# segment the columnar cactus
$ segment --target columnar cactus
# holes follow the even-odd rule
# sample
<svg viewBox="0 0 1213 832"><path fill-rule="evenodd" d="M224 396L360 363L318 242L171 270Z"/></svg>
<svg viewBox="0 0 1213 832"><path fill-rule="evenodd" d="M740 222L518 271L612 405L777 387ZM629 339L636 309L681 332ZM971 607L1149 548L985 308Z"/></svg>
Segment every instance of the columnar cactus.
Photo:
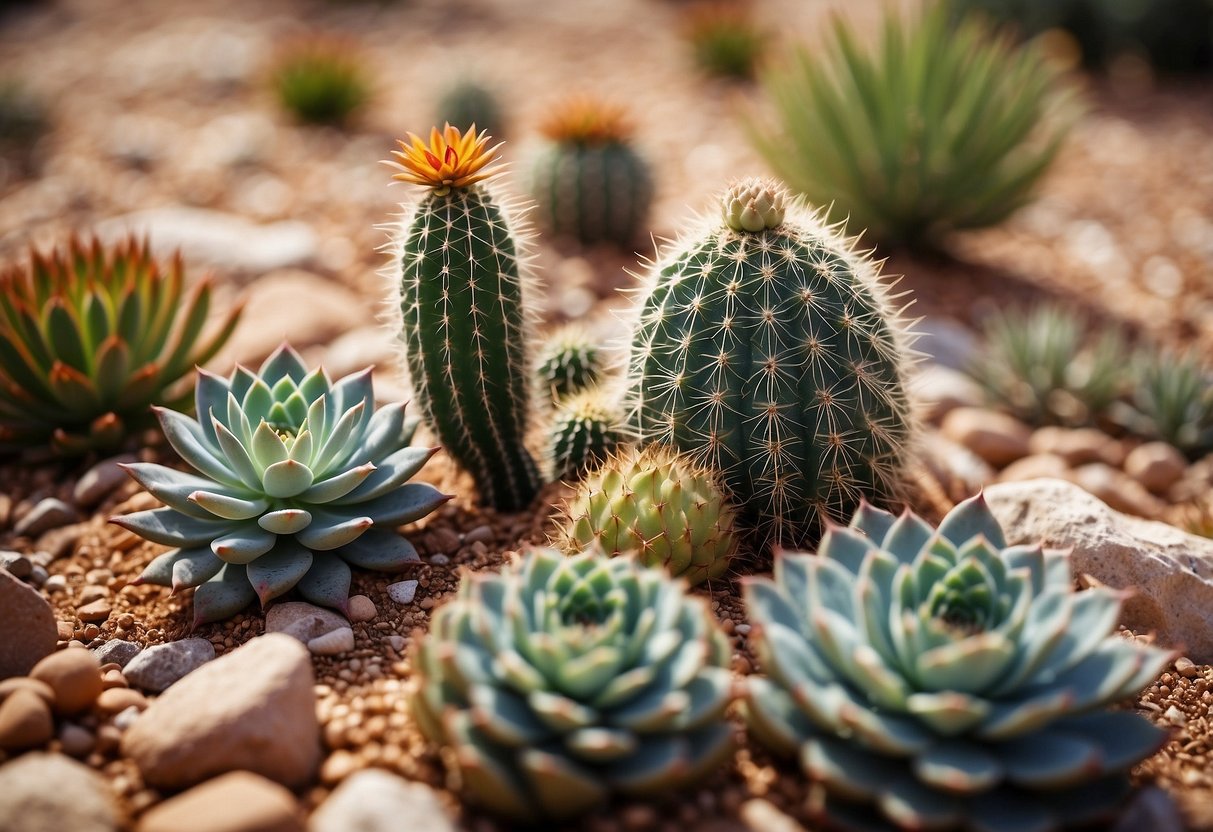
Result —
<svg viewBox="0 0 1213 832"><path fill-rule="evenodd" d="M533 167L532 193L539 207L541 219L554 233L574 238L584 244L607 243L626 246L636 241L647 217L653 196L653 184L648 165L629 143L631 128L622 109L586 96L563 103L542 127L550 143L536 156Z"/></svg>
<svg viewBox="0 0 1213 832"><path fill-rule="evenodd" d="M801 203L790 202L777 184L749 179L724 193L722 214L691 233L653 265L631 352L628 379L634 424L642 440L663 443L692 454L707 467L720 471L746 519L775 540L794 545L812 538L827 517L845 517L865 494L883 495L892 489L910 430L903 371L909 345L873 264Z"/></svg>
<svg viewBox="0 0 1213 832"><path fill-rule="evenodd" d="M473 475L483 499L499 510L515 511L529 504L541 485L537 467L524 442L528 424L529 387L528 334L530 330L525 304L526 262L514 223L482 182L494 175L494 150L486 133L477 134L474 126L464 133L448 124L443 131L433 130L428 144L413 134L394 155L400 172L394 178L427 188L425 195L409 210L398 240L401 325L408 371L421 412L450 455Z"/></svg>
<svg viewBox="0 0 1213 832"><path fill-rule="evenodd" d="M541 349L537 370L538 382L546 395L556 402L593 386L601 381L605 370L603 353L599 346L581 326L569 325L551 334Z"/></svg>
<svg viewBox="0 0 1213 832"><path fill-rule="evenodd" d="M733 510L715 482L714 475L662 446L650 446L642 450L630 449L610 459L583 483L565 509L565 522L562 529L563 547L568 551L577 551L596 545L609 555L630 555L650 566L664 566L672 575L685 577L692 585L723 576L738 546Z"/></svg>
<svg viewBox="0 0 1213 832"><path fill-rule="evenodd" d="M554 479L577 477L591 467L601 463L622 444L625 438L622 416L611 398L612 393L596 387L581 392L561 401L554 414L549 432L549 467Z"/></svg>

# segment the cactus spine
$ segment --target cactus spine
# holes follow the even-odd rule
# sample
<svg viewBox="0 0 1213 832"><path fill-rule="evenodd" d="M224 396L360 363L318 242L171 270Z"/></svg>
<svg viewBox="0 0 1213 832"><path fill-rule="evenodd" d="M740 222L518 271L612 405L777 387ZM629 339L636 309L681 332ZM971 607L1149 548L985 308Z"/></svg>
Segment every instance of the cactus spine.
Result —
<svg viewBox="0 0 1213 832"><path fill-rule="evenodd" d="M478 183L495 174L493 151L487 133L476 134L474 127L463 134L448 124L441 134L435 127L428 143L410 134L411 143L400 142L397 178L430 189L412 211L399 239L400 305L407 366L422 414L452 457L472 474L484 500L501 511L522 509L533 499L541 484L536 465L523 441L527 429L529 392L526 317L524 311L523 263L511 224L491 193Z"/></svg>
<svg viewBox="0 0 1213 832"><path fill-rule="evenodd" d="M721 472L745 518L768 537L793 546L816 537L825 518L845 518L865 494L879 497L891 491L910 431L903 362L909 346L873 264L806 207L789 201L779 184L750 179L731 187L723 197L723 214L683 240L652 266L647 295L633 339L629 368L630 419L643 440L668 443Z"/></svg>

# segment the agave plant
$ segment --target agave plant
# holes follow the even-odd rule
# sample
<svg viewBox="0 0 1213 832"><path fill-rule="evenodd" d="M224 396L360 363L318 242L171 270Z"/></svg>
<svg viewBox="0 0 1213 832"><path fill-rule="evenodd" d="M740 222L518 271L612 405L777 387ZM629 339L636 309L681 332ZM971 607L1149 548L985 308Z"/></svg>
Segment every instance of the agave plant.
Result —
<svg viewBox="0 0 1213 832"><path fill-rule="evenodd" d="M500 573L467 573L456 597L435 612L428 634L415 645L412 666L418 679L411 693L411 711L428 738L449 748L468 796L490 809L521 820L568 817L591 808L615 792L635 796L657 795L690 783L714 769L730 752L732 732L723 714L730 700L729 645L702 599L686 595L681 583L631 561L589 552L567 557L551 549L532 549Z"/></svg>
<svg viewBox="0 0 1213 832"><path fill-rule="evenodd" d="M1180 354L1143 352L1134 362L1133 387L1128 406L1122 412L1121 419L1127 428L1144 438L1166 441L1194 460L1213 451L1213 370L1195 353Z"/></svg>
<svg viewBox="0 0 1213 832"><path fill-rule="evenodd" d="M1130 710L1110 711L1104 706L1133 697L1168 665L1175 654L1112 635L1124 595L1108 588L1074 592L1068 553L1031 546L1007 546L1003 531L979 495L956 506L935 530L909 511L898 518L864 504L848 528L832 527L823 538L816 556L792 553L777 558L774 579L749 579L745 592L753 645L766 678L751 677L746 704L752 733L775 751L795 755L816 785L810 806L823 818L846 828L887 828L889 823L908 829L1048 830L1101 818L1126 795L1128 768L1161 747L1167 735Z"/></svg>
<svg viewBox="0 0 1213 832"><path fill-rule="evenodd" d="M346 611L352 566L393 572L420 560L413 546L392 528L423 518L450 498L428 484L408 482L438 449L409 447L413 427L405 422L405 404L392 404L375 411L370 369L332 382L323 369L309 371L296 352L284 345L267 359L256 374L239 366L228 379L201 371L195 391L200 421L161 407L156 412L169 443L198 474L191 474L147 462L124 466L130 475L166 506L115 518L111 521L151 541L177 547L153 560L137 581L179 588L194 587L194 626L230 616L258 597L263 605L295 587L310 602Z"/></svg>
<svg viewBox="0 0 1213 832"><path fill-rule="evenodd" d="M72 237L66 249L44 254L33 249L28 267L13 267L0 274L0 452L13 452L48 444L57 453L78 453L117 446L130 431L151 421L150 405L160 403L179 408L189 404L189 392L177 390L175 385L197 365L207 363L231 335L239 317L239 308L232 309L208 337L202 338L212 296L212 284L205 278L186 290L182 261L178 255L164 269L151 258L146 243L130 238L108 249L95 239L86 243Z"/></svg>
<svg viewBox="0 0 1213 832"><path fill-rule="evenodd" d="M995 225L1030 200L1035 185L1054 160L1068 126L1067 119L1050 118L1065 95L1057 94L1057 74L1033 45L1021 48L989 38L978 22L966 19L953 28L942 3L909 24L890 11L879 47L864 52L850 26L837 19L831 40L822 48L801 48L792 62L767 73L764 84L774 104L774 123L751 126L754 144L781 178L819 205L830 206L830 216L884 244L937 248L948 231Z"/></svg>

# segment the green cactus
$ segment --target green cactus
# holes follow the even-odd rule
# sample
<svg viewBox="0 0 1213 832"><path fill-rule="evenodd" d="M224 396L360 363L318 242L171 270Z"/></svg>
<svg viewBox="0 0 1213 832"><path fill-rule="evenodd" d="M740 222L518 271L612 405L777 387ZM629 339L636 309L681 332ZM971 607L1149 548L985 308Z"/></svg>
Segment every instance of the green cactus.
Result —
<svg viewBox="0 0 1213 832"><path fill-rule="evenodd" d="M750 676L745 705L752 735L775 752L796 757L814 784L807 806L825 824L849 829L1050 830L1106 819L1128 792L1128 769L1165 744L1168 735L1131 710L1107 710L1107 706L1133 698L1169 664L1176 654L1114 635L1125 594L1108 588L1074 591L1068 552L1007 544L1003 531L979 495L956 506L935 529L908 511L898 518L863 504L848 527L831 527L814 555L787 553L777 556L773 579L747 578L745 601L752 628L750 640L764 676Z"/></svg>
<svg viewBox="0 0 1213 832"><path fill-rule="evenodd" d="M600 388L590 388L561 401L553 417L549 433L549 468L553 479L572 479L578 477L591 467L600 464L624 442L623 419L611 398L611 393Z"/></svg>
<svg viewBox="0 0 1213 832"><path fill-rule="evenodd" d="M276 58L271 73L271 83L282 107L302 123L344 126L371 100L372 84L362 60L353 44L343 39L331 36L312 36L294 41L283 47Z"/></svg>
<svg viewBox="0 0 1213 832"><path fill-rule="evenodd" d="M490 89L470 79L460 78L440 95L437 106L438 116L435 121L453 124L470 124L493 135L501 135L503 119L498 99Z"/></svg>
<svg viewBox="0 0 1213 832"><path fill-rule="evenodd" d="M828 517L846 517L864 494L884 495L891 491L911 432L903 368L909 345L873 264L801 203L789 202L780 185L751 179L729 188L723 199L723 220L709 221L659 258L649 272L647 294L632 344L628 378L632 423L643 441L655 441L694 455L704 465L720 472L744 516L769 537L791 545L811 539Z"/></svg>
<svg viewBox="0 0 1213 832"><path fill-rule="evenodd" d="M733 510L717 484L713 473L661 446L650 446L642 450L630 449L610 459L583 484L566 507L561 533L566 551L580 551L595 544L609 555L633 555L647 566L663 566L674 576L685 577L692 585L724 575L738 547Z"/></svg>
<svg viewBox="0 0 1213 832"><path fill-rule="evenodd" d="M542 128L549 141L536 157L532 170L532 190L542 221L556 234L573 238L584 244L608 243L626 247L636 241L648 215L653 196L653 183L648 164L629 144L631 128L622 109L586 97L570 99L554 112Z"/></svg>
<svg viewBox="0 0 1213 832"><path fill-rule="evenodd" d="M483 499L498 510L513 511L527 507L542 485L537 467L524 442L529 418L528 323L525 308L523 242L491 192L478 183L495 173L490 164L494 158L487 133L463 132L447 124L443 132L433 129L429 145L413 134L395 155L401 172L395 178L429 188L403 225L398 243L402 338L415 395L424 417L451 456L473 475Z"/></svg>
<svg viewBox="0 0 1213 832"><path fill-rule="evenodd" d="M537 370L538 382L542 390L554 403L602 382L605 369L604 355L599 346L581 326L569 325L554 332L545 342L540 352Z"/></svg>

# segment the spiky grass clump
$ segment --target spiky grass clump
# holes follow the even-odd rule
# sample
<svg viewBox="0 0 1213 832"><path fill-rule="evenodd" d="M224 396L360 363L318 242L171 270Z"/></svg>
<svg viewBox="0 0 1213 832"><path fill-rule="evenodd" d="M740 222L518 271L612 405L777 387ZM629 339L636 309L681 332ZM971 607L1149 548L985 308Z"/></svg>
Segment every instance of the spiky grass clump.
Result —
<svg viewBox="0 0 1213 832"><path fill-rule="evenodd" d="M695 4L688 10L684 24L685 36L689 43L696 63L706 73L724 78L749 79L754 75L757 63L767 44L767 36L753 20L748 5L738 0L720 2L710 1Z"/></svg>
<svg viewBox="0 0 1213 832"><path fill-rule="evenodd" d="M875 264L802 202L788 201L781 185L749 179L734 185L720 198L720 213L700 223L664 252L649 269L638 324L633 336L628 376L632 423L641 441L667 445L694 456L703 466L720 472L743 516L762 536L791 545L815 538L826 519L846 517L864 495L886 497L894 490L911 430L904 378L910 339L892 306Z"/></svg>
<svg viewBox="0 0 1213 832"><path fill-rule="evenodd" d="M1143 352L1135 360L1127 415L1122 417L1126 427L1143 438L1163 441L1180 450L1193 461L1213 451L1213 368L1195 353Z"/></svg>
<svg viewBox="0 0 1213 832"><path fill-rule="evenodd" d="M626 441L622 414L613 398L614 392L594 387L562 399L557 406L549 432L548 461L552 479L573 479L583 474L590 468L601 464Z"/></svg>
<svg viewBox="0 0 1213 832"><path fill-rule="evenodd" d="M1059 91L1058 75L1034 46L1019 48L990 38L981 26L967 19L953 28L943 5L906 22L890 10L878 48L863 50L850 26L838 19L825 47L800 48L792 65L771 70L763 82L775 106L773 123L751 125L752 140L776 173L815 204L829 207L831 219L847 219L849 229L881 244L938 248L948 231L994 225L1031 200L1035 186L1056 155L1069 124L1053 115L1064 97Z"/></svg>
<svg viewBox="0 0 1213 832"><path fill-rule="evenodd" d="M554 331L546 340L538 356L537 380L543 393L554 403L599 384L603 381L605 369L605 357L600 346L582 326L571 324Z"/></svg>
<svg viewBox="0 0 1213 832"><path fill-rule="evenodd" d="M471 79L460 78L443 91L438 100L436 123L463 124L470 124L493 135L500 135L503 124L502 109L497 96L491 89Z"/></svg>
<svg viewBox="0 0 1213 832"><path fill-rule="evenodd" d="M72 454L117 447L133 430L150 424L153 403L179 408L189 406L189 391L177 388L177 382L213 357L233 332L241 308L231 309L208 337L202 337L214 288L206 277L187 290L182 262L179 255L163 266L152 259L146 243L131 238L107 248L97 240L83 242L73 237L65 248L44 254L32 249L28 266L14 266L0 273L0 452L31 450L47 445L57 453Z"/></svg>
<svg viewBox="0 0 1213 832"><path fill-rule="evenodd" d="M1014 310L996 313L984 323L984 346L967 371L983 387L990 402L1032 426L1054 425L1083 426L1105 421L1125 387L1125 370L1129 349L1122 336L1112 329L1092 338L1084 322L1075 313L1060 306L1044 306L1029 310Z"/></svg>
<svg viewBox="0 0 1213 832"><path fill-rule="evenodd" d="M282 107L303 123L346 126L370 100L372 87L369 75L355 48L349 43L338 38L317 36L295 41L282 48L276 58L271 71L271 85Z"/></svg>

